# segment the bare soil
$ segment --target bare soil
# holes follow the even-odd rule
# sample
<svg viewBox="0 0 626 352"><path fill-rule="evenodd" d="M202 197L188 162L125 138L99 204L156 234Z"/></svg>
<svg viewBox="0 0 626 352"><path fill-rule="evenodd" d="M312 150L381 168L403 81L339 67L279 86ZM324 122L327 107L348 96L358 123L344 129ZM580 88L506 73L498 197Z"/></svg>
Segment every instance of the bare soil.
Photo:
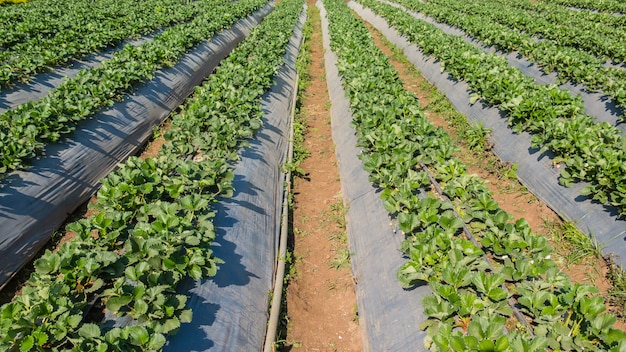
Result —
<svg viewBox="0 0 626 352"><path fill-rule="evenodd" d="M303 94L301 111L307 122L307 129L304 142L311 154L301 165L307 177L295 179L295 203L293 213L295 276L290 282L287 291L287 337L281 350L286 351L294 349L305 351L362 351L362 345L357 313L353 279L349 263L342 255L347 250L344 214L340 191L339 177L330 127L329 98L326 84L319 12L314 5L314 0L309 0L313 24L313 33L309 43L311 50L310 83Z"/></svg>

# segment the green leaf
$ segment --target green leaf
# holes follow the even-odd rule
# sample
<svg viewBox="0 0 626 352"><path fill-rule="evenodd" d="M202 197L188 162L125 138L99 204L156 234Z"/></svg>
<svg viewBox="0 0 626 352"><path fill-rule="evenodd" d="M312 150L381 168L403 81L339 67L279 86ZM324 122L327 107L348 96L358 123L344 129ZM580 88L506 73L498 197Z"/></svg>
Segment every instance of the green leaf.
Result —
<svg viewBox="0 0 626 352"><path fill-rule="evenodd" d="M475 245L471 241L463 239L459 239L453 242L456 247L459 247L466 256L479 256L483 254L484 254L483 250Z"/></svg>
<svg viewBox="0 0 626 352"><path fill-rule="evenodd" d="M497 302L505 299L508 298L508 293L502 288L498 287L491 290L488 295L490 299Z"/></svg>
<svg viewBox="0 0 626 352"><path fill-rule="evenodd" d="M140 299L145 296L146 290L146 286L141 283L138 283L133 289L133 298L136 300Z"/></svg>
<svg viewBox="0 0 626 352"><path fill-rule="evenodd" d="M32 333L32 336L35 338L35 342L37 346L42 346L48 342L49 338L48 334L42 331L36 331Z"/></svg>
<svg viewBox="0 0 626 352"><path fill-rule="evenodd" d="M460 296L459 305L460 303L459 312L460 316L470 316L475 314L481 310L485 308L485 302L480 299L473 293L468 293Z"/></svg>
<svg viewBox="0 0 626 352"><path fill-rule="evenodd" d="M165 345L166 341L166 340L165 336L159 333L154 333L151 337L147 347L152 350L161 350L164 345Z"/></svg>
<svg viewBox="0 0 626 352"><path fill-rule="evenodd" d="M98 325L91 323L86 324L82 325L78 332L79 336L89 339L93 339L101 336L101 331Z"/></svg>
<svg viewBox="0 0 626 352"><path fill-rule="evenodd" d="M194 236L186 236L185 239L185 243L190 246L197 246L200 244L200 240L198 237Z"/></svg>
<svg viewBox="0 0 626 352"><path fill-rule="evenodd" d="M587 319L593 319L599 314L605 311L606 307L604 304L603 298L599 296L594 296L590 297L586 296L581 298L579 302L580 306L580 311L586 315Z"/></svg>
<svg viewBox="0 0 626 352"><path fill-rule="evenodd" d="M134 266L127 266L125 270L125 276L129 279L134 281L138 281L138 276L136 270Z"/></svg>
<svg viewBox="0 0 626 352"><path fill-rule="evenodd" d="M192 321L193 315L192 310L190 309L186 309L181 312L179 316L181 324L182 323L189 323Z"/></svg>
<svg viewBox="0 0 626 352"><path fill-rule="evenodd" d="M149 271L150 270L150 266L147 262L143 261L142 261L138 263L137 264L135 267L137 274L136 274L138 277L140 272L142 274Z"/></svg>
<svg viewBox="0 0 626 352"><path fill-rule="evenodd" d="M178 318L174 317L169 319L168 319L163 323L162 328L162 333L166 334L170 332L179 328L180 326L180 322Z"/></svg>
<svg viewBox="0 0 626 352"><path fill-rule="evenodd" d="M452 314L454 313L454 307L447 301L441 299L437 296L433 295L428 295L424 297L422 302L424 307L425 314L429 316L443 321Z"/></svg>
<svg viewBox="0 0 626 352"><path fill-rule="evenodd" d="M75 328L79 325L82 320L82 315L76 314L74 315L72 315L67 318L67 323L70 328Z"/></svg>
<svg viewBox="0 0 626 352"><path fill-rule="evenodd" d="M401 213L398 214L398 224L401 230L405 232L406 233L412 233L414 229L416 229L419 225L420 221L418 215L401 212Z"/></svg>
<svg viewBox="0 0 626 352"><path fill-rule="evenodd" d="M109 298L106 303L106 308L112 312L115 313L119 311L122 307L128 305L132 300L132 296L128 295L123 295L121 296L114 296Z"/></svg>
<svg viewBox="0 0 626 352"><path fill-rule="evenodd" d="M488 351L490 352L495 350L495 345L493 341L489 340L483 340L479 342L478 346L478 350L487 352Z"/></svg>
<svg viewBox="0 0 626 352"><path fill-rule="evenodd" d="M451 266L447 266L442 272L442 279L447 283L451 285L457 289L466 286L470 284L472 279L469 269L463 267Z"/></svg>
<svg viewBox="0 0 626 352"><path fill-rule="evenodd" d="M495 343L494 350L498 352L505 351L509 348L509 340L507 336L502 336L498 338Z"/></svg>
<svg viewBox="0 0 626 352"><path fill-rule="evenodd" d="M136 346L143 346L148 343L150 337L148 332L145 327L136 325L134 326L128 327L128 332L130 339L131 343Z"/></svg>
<svg viewBox="0 0 626 352"><path fill-rule="evenodd" d="M34 347L35 338L34 340L33 336L30 335L25 338L22 341L20 345L20 351L24 352L29 351Z"/></svg>
<svg viewBox="0 0 626 352"><path fill-rule="evenodd" d="M202 273L202 269L198 266L196 265L192 265L188 270L189 275L195 280L199 280L203 277Z"/></svg>
<svg viewBox="0 0 626 352"><path fill-rule="evenodd" d="M605 331L607 329L613 326L613 325L617 320L617 318L613 315L608 313L596 317L596 318L592 320L592 325L597 331L601 333Z"/></svg>
<svg viewBox="0 0 626 352"><path fill-rule="evenodd" d="M170 184L165 187L169 194L171 198L178 198L183 191L184 189L184 185L182 184Z"/></svg>
<svg viewBox="0 0 626 352"><path fill-rule="evenodd" d="M450 342L449 346L451 347L453 351L459 351L457 352L465 351L467 350L463 337L459 336L451 336L449 342Z"/></svg>
<svg viewBox="0 0 626 352"><path fill-rule="evenodd" d="M121 336L122 330L121 328L115 327L108 331L105 335L105 341L110 344L113 345L117 344Z"/></svg>
<svg viewBox="0 0 626 352"><path fill-rule="evenodd" d="M397 206L397 202L395 202L395 200L390 199L383 201L383 206L387 211L388 213L393 214L395 214L398 210L399 212L399 207Z"/></svg>
<svg viewBox="0 0 626 352"><path fill-rule="evenodd" d="M409 262L401 266L397 273L397 277L400 283L403 288L409 288L415 285L419 281L429 282L430 276L426 273L424 271L418 270L416 266Z"/></svg>
<svg viewBox="0 0 626 352"><path fill-rule="evenodd" d="M135 301L134 310L135 308L135 313L139 315L143 315L147 313L149 307L147 303L142 299L138 299Z"/></svg>
<svg viewBox="0 0 626 352"><path fill-rule="evenodd" d="M57 271L59 269L61 262L60 256L56 253L52 253L48 251L46 254L39 259L35 261L34 265L36 270L40 274L46 274Z"/></svg>
<svg viewBox="0 0 626 352"><path fill-rule="evenodd" d="M626 341L626 332L623 331L618 329L612 328L610 328L606 333L607 338L607 342L611 343L618 342L622 342Z"/></svg>
<svg viewBox="0 0 626 352"><path fill-rule="evenodd" d="M580 194L583 195L587 196L592 194L594 191L594 187L590 185L584 187L580 190Z"/></svg>
<svg viewBox="0 0 626 352"><path fill-rule="evenodd" d="M105 281L100 278L99 278L95 280L94 280L93 284L88 288L87 287L84 291L87 293L91 293L95 292L99 290L103 287Z"/></svg>

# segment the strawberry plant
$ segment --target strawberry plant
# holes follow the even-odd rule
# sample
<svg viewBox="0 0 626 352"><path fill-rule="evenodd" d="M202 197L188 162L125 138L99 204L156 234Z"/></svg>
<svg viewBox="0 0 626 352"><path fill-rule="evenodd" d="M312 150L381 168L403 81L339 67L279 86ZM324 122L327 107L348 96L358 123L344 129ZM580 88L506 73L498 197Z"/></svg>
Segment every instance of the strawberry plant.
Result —
<svg viewBox="0 0 626 352"><path fill-rule="evenodd" d="M620 1L610 0L597 1L591 0L550 0L550 3L558 4L558 5L598 11L607 12L613 12L622 14L626 13L626 5ZM544 0L541 2L545 2Z"/></svg>
<svg viewBox="0 0 626 352"><path fill-rule="evenodd" d="M609 26L604 29L599 29L592 23L575 15L571 15L566 19L560 19L556 21L548 14L541 12L533 12L520 9L516 2L507 0L492 0L485 2L470 2L468 7L474 8L469 11L478 11L492 22L496 22L540 38L552 40L559 45L579 48L598 57L605 57L619 63L623 62L626 54L626 47L622 41L623 30Z"/></svg>
<svg viewBox="0 0 626 352"><path fill-rule="evenodd" d="M503 3L508 7L517 8L532 13L537 13L544 12L540 15L548 18L556 23L561 23L574 26L581 25L589 29L595 23L605 24L604 28L597 29L602 33L622 30L619 26L625 24L625 19L620 16L613 16L612 14L589 11L580 11L576 9L568 8L557 4L557 2L546 2L544 1L532 3L508 2Z"/></svg>

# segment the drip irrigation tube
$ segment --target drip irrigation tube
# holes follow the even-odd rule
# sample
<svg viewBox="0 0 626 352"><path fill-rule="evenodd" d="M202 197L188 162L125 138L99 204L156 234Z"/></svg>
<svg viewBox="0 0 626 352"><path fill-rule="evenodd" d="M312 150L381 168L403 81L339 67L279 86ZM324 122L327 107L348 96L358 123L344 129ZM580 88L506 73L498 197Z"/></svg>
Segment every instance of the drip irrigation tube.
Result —
<svg viewBox="0 0 626 352"><path fill-rule="evenodd" d="M275 280L271 305L270 306L270 314L264 347L264 352L269 352L273 351L274 344L279 320L286 263L288 233L289 205L289 201L291 186L291 172L289 168L286 168L285 179L285 191L283 195L283 204L281 222L279 251L277 260L278 262L274 282ZM298 88L299 75L296 74L294 92L291 104L290 120L289 124L290 128L288 143L287 165L291 164L293 160L294 122L295 110Z"/></svg>

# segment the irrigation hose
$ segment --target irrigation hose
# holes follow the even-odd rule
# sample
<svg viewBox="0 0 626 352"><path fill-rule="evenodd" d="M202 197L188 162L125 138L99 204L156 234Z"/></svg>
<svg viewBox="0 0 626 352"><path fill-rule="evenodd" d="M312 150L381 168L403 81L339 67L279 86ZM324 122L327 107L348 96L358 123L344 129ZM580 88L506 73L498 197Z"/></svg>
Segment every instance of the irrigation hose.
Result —
<svg viewBox="0 0 626 352"><path fill-rule="evenodd" d="M286 262L289 222L289 201L291 186L291 172L288 167L285 173L285 190L283 194L283 203L279 245L279 250L272 301L270 307L270 314L263 352L273 352L274 346L280 314ZM295 87L292 99L290 113L290 127L287 156L287 165L291 165L293 158L294 124L294 119L298 88L299 77L296 73L295 82Z"/></svg>

